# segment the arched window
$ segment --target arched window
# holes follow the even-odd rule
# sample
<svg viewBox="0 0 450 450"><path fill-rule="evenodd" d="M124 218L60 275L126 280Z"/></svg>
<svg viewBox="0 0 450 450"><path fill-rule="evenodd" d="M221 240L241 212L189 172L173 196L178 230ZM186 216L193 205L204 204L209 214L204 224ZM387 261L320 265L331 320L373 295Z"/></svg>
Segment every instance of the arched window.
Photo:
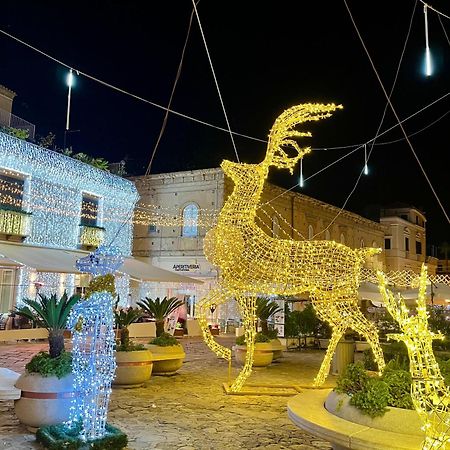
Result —
<svg viewBox="0 0 450 450"><path fill-rule="evenodd" d="M314 235L314 230L312 225L309 225L308 228L308 239L312 239Z"/></svg>
<svg viewBox="0 0 450 450"><path fill-rule="evenodd" d="M379 248L379 247L376 241L373 241L372 243L372 247L375 248Z"/></svg>
<svg viewBox="0 0 450 450"><path fill-rule="evenodd" d="M330 240L331 236L330 237L330 233L328 229L325 231L325 238L326 240Z"/></svg>
<svg viewBox="0 0 450 450"><path fill-rule="evenodd" d="M340 242L341 244L345 244L345 237L343 233L341 233L340 238Z"/></svg>
<svg viewBox="0 0 450 450"><path fill-rule="evenodd" d="M197 226L198 218L198 206L195 204L188 204L183 210L183 218L182 237L196 237L198 234L198 224Z"/></svg>
<svg viewBox="0 0 450 450"><path fill-rule="evenodd" d="M280 233L280 227L278 217L274 216L272 218L272 236L276 238L279 237Z"/></svg>

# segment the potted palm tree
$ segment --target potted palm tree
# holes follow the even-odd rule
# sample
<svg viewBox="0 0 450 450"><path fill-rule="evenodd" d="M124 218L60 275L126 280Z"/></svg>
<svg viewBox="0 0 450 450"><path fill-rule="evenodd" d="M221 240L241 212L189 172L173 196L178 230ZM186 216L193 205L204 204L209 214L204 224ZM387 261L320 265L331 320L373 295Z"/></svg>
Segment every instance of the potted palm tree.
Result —
<svg viewBox="0 0 450 450"><path fill-rule="evenodd" d="M136 344L129 339L129 333L128 326L139 319L142 315L142 311L133 308L123 309L118 309L116 304L115 315L115 321L120 333L120 339L116 346L116 373L113 385L123 387L140 387L144 383L149 380L152 372L152 353L141 344Z"/></svg>
<svg viewBox="0 0 450 450"><path fill-rule="evenodd" d="M170 375L175 373L182 365L185 355L183 348L179 342L174 337L169 334L164 332L165 321L176 309L183 305L183 301L175 297L169 298L165 297L161 301L158 296L155 300L146 297L136 304L156 320L156 338L151 341L148 346L153 356L153 373L156 375Z"/></svg>
<svg viewBox="0 0 450 450"><path fill-rule="evenodd" d="M268 337L272 346L273 352L273 358L274 360L282 357L282 352L283 348L281 343L277 336L277 331L273 329L269 331L268 321L271 316L282 311L277 302L263 297L258 297L256 300L256 315L258 318L261 329L261 333Z"/></svg>
<svg viewBox="0 0 450 450"><path fill-rule="evenodd" d="M28 299L23 300L24 306L16 309L16 314L34 322L40 327L46 328L48 332L49 352L41 352L34 356L26 366L26 371L18 379L15 386L21 390L21 398L15 402L15 412L18 419L30 429L34 431L41 426L57 424L69 420L69 411L74 394L73 389L72 362L71 353L65 352L64 333L69 313L81 296L75 295L69 297L65 291L63 295L58 301L55 293L49 297L39 294L36 300Z"/></svg>

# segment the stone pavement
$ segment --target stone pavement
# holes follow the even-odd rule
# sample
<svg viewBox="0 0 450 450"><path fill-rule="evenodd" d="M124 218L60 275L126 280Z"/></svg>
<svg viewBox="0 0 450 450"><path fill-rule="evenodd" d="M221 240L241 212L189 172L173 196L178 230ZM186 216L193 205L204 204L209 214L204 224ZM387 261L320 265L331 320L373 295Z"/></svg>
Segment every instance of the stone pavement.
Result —
<svg viewBox="0 0 450 450"><path fill-rule="evenodd" d="M331 449L331 444L308 435L294 426L287 417L286 406L288 397L262 396L228 396L223 393L222 383L227 381L227 363L215 357L201 339L182 339L187 356L184 365L177 375L170 377L152 377L145 387L137 389L113 389L108 421L128 433L130 450L158 449L192 450L253 449L258 448L271 450L292 449L300 450ZM315 350L299 352L285 352L285 358L267 368L254 370L249 382L275 383L310 384L325 353ZM31 434L14 418L12 402L0 402L0 449L40 449ZM7 367L20 372L24 370L24 365L35 352L47 347L42 344L19 344L15 345L0 345L0 367ZM228 346L233 345L234 339L220 337L218 341ZM233 367L233 375L237 374L237 367Z"/></svg>

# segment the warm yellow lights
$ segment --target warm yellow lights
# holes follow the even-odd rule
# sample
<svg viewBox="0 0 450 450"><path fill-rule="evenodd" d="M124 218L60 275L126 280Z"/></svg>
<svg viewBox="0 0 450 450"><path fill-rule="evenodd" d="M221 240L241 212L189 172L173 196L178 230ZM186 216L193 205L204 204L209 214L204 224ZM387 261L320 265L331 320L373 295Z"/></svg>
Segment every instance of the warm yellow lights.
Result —
<svg viewBox="0 0 450 450"><path fill-rule="evenodd" d="M404 342L407 348L410 361L410 369L412 380L411 394L414 406L422 421L426 437L423 446L423 450L439 449L444 450L450 441L449 431L450 427L450 412L449 408L450 394L442 376L431 345L433 340L442 338L442 335L431 332L428 327L428 317L426 309L427 268L423 264L419 280L419 292L417 302L417 315L410 316L407 308L400 295L396 297L387 287L387 280L382 272L378 272L380 290L386 307L392 316L399 324L402 334L396 334L388 335L389 338Z"/></svg>
<svg viewBox="0 0 450 450"><path fill-rule="evenodd" d="M8 210L0 209L0 234L12 235L23 236L27 236L29 232L30 214L25 212L19 211Z"/></svg>
<svg viewBox="0 0 450 450"><path fill-rule="evenodd" d="M283 168L292 172L296 164L310 149L301 149L294 139L300 137L309 137L310 133L294 130L298 124L328 117L341 106L333 104L304 104L290 108L278 117L271 130L265 159L259 164L241 164L224 161L221 166L224 171L234 182L234 190L227 199L219 215L217 226L208 232L204 241L204 252L209 261L220 268L219 288L212 290L200 304L201 324L207 343L218 355L228 357L229 351L212 340L206 325L207 312L212 303L218 305L228 299L236 298L243 318L247 349L244 366L229 390L233 392L240 391L252 369L256 320L255 303L257 295L294 295L302 293L309 293L318 315L332 326L333 334L325 357L315 381L315 385L321 385L328 374L332 356L338 341L349 327L364 336L371 346L380 370L385 366L376 328L359 311L357 292L361 267L366 258L381 251L373 248L353 249L333 241L325 241L282 239L269 237L255 222L263 188L270 167ZM288 148L295 156L288 155Z"/></svg>
<svg viewBox="0 0 450 450"><path fill-rule="evenodd" d="M86 226L82 225L80 228L80 239L79 241L81 245L89 247L96 247L100 246L104 239L105 232L105 228L98 227Z"/></svg>

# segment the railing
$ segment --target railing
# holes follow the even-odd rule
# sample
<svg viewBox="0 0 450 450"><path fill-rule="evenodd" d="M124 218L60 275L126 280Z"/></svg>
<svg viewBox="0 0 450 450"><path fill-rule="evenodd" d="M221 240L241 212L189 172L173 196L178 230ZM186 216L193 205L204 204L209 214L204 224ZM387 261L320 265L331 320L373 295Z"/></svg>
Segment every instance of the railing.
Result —
<svg viewBox="0 0 450 450"><path fill-rule="evenodd" d="M28 130L29 135L29 139L34 139L35 133L35 125L5 110L0 109L0 126L8 127L25 130Z"/></svg>
<svg viewBox="0 0 450 450"><path fill-rule="evenodd" d="M23 211L16 211L4 209L0 209L0 235L12 235L24 237L29 235L30 222L31 214Z"/></svg>
<svg viewBox="0 0 450 450"><path fill-rule="evenodd" d="M105 229L101 227L96 227L84 225L80 225L80 237L79 242L81 246L90 247L96 247L100 246L104 239Z"/></svg>

